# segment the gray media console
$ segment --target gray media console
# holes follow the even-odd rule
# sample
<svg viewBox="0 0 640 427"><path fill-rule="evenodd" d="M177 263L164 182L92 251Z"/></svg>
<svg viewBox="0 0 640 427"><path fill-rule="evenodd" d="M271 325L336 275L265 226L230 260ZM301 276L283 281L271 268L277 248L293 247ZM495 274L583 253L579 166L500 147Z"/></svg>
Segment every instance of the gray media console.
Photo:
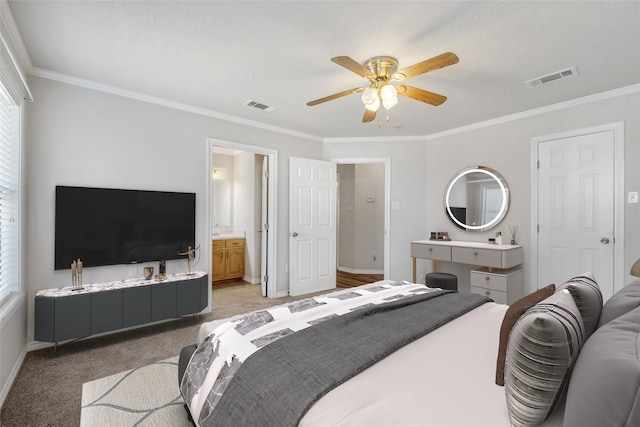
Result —
<svg viewBox="0 0 640 427"><path fill-rule="evenodd" d="M35 340L55 343L149 323L198 313L208 306L208 276L202 272L192 276L182 275L169 276L165 281L152 280L148 281L115 282L107 284L86 286L84 290L75 292L67 288L39 292L35 298Z"/></svg>

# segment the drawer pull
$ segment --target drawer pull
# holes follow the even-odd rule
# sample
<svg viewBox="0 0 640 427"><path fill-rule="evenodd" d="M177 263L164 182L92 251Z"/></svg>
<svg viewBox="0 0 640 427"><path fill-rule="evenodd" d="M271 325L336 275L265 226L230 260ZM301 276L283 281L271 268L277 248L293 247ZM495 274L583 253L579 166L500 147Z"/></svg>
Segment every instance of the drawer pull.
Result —
<svg viewBox="0 0 640 427"><path fill-rule="evenodd" d="M486 276L485 279L487 282L490 280L490 277Z"/></svg>
<svg viewBox="0 0 640 427"><path fill-rule="evenodd" d="M478 255L478 252L476 251L474 251L473 255L476 256Z"/></svg>
<svg viewBox="0 0 640 427"><path fill-rule="evenodd" d="M432 252L433 248L429 248L429 252Z"/></svg>
<svg viewBox="0 0 640 427"><path fill-rule="evenodd" d="M490 296L490 291L486 290L488 291L485 291L485 295L488 296Z"/></svg>

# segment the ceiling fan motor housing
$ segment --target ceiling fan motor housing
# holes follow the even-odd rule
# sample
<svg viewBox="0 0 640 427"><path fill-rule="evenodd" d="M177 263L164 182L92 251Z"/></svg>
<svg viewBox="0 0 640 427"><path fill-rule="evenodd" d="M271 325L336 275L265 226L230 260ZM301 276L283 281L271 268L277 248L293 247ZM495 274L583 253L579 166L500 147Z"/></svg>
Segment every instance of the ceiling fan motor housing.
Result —
<svg viewBox="0 0 640 427"><path fill-rule="evenodd" d="M398 63L397 59L389 56L378 56L369 59L364 65L364 66L371 71L372 75L370 79L372 83L377 82L385 82L392 79L398 68Z"/></svg>

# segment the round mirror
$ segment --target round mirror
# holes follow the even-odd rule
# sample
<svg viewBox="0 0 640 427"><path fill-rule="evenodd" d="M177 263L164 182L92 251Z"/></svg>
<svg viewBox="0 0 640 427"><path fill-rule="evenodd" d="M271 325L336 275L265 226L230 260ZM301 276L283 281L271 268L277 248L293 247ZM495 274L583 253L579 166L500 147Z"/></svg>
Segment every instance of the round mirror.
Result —
<svg viewBox="0 0 640 427"><path fill-rule="evenodd" d="M504 178L493 169L481 166L474 166L461 171L452 178L446 189L444 199L446 212L451 221L459 227L468 231L486 231L496 226L506 215L510 202L508 186Z"/></svg>

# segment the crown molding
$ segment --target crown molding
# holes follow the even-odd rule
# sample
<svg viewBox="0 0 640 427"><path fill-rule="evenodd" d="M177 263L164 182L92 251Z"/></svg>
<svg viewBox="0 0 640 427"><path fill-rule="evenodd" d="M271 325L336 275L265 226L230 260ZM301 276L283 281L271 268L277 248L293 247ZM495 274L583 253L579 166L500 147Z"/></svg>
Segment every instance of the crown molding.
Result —
<svg viewBox="0 0 640 427"><path fill-rule="evenodd" d="M300 132L285 128L267 124L252 120L242 118L219 112L146 94L117 87L81 78L36 67L31 67L29 71L30 75L64 83L136 100L169 108L196 114L251 127L305 139L316 142L323 142L321 137Z"/></svg>
<svg viewBox="0 0 640 427"><path fill-rule="evenodd" d="M496 118L446 130L432 134L413 136L357 137L333 137L325 138L242 118L219 112L133 91L36 67L31 66L29 70L30 75L120 96L166 107L256 128L292 136L316 142L327 143L387 142L400 142L427 141L502 124L555 111L587 104L629 94L640 92L640 84L636 84L574 99Z"/></svg>
<svg viewBox="0 0 640 427"><path fill-rule="evenodd" d="M33 96L26 80L25 73L32 68L32 63L29 55L9 5L6 0L0 0L0 20L4 31L0 31L0 39L12 61L22 85L23 85L26 92L24 99L29 101L33 101Z"/></svg>
<svg viewBox="0 0 640 427"><path fill-rule="evenodd" d="M579 98L521 112L463 126L436 133L421 136L399 137L372 137L368 138L358 137L349 137L327 138L323 139L324 143L370 142L389 142L426 141L489 127L551 112L587 104L629 94L640 92L640 84L632 85Z"/></svg>

